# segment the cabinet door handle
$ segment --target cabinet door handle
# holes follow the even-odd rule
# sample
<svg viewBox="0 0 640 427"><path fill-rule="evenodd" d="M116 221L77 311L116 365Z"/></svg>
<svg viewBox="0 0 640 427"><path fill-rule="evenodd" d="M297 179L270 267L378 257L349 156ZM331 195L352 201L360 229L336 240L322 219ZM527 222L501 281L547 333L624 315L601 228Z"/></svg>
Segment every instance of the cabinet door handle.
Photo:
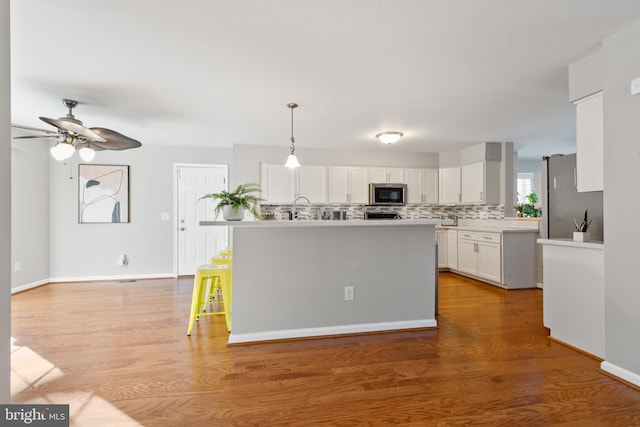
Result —
<svg viewBox="0 0 640 427"><path fill-rule="evenodd" d="M481 190L480 195L480 200L483 201L483 193Z"/></svg>

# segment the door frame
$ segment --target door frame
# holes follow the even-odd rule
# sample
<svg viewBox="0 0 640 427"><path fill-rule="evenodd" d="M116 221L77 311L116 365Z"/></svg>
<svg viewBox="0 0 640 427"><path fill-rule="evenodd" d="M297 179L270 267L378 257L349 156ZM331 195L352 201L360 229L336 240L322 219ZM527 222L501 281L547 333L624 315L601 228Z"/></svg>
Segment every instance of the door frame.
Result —
<svg viewBox="0 0 640 427"><path fill-rule="evenodd" d="M178 175L178 171L180 167L191 167L210 168L214 167L219 168L221 167L225 169L226 189L228 191L229 181L229 165L225 163L173 163L173 174L172 178L173 182L173 222L172 220L173 228L173 277L178 279L179 263L179 225L178 221L179 215Z"/></svg>

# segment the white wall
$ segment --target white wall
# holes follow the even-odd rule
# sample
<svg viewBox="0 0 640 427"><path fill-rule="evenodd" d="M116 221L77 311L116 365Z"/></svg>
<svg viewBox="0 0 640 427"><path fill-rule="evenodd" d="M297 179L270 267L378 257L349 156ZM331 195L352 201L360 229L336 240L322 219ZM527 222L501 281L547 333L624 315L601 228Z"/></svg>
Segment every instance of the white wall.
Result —
<svg viewBox="0 0 640 427"><path fill-rule="evenodd" d="M174 224L173 163L207 163L230 164L232 160L232 150L220 148L149 146L143 142L143 147L127 151L99 152L93 163L130 165L130 222L121 224L78 224L78 206L77 157L70 163L63 163L50 159L49 189L50 193L50 277L55 280L95 278L119 276L149 277L174 273ZM127 254L130 265L122 267L115 264L118 254ZM161 221L161 213L170 213L170 221Z"/></svg>
<svg viewBox="0 0 640 427"><path fill-rule="evenodd" d="M542 159L517 159L516 172L516 177L518 173L533 173L533 186L540 197L543 193L542 188L542 181L541 177L542 169Z"/></svg>
<svg viewBox="0 0 640 427"><path fill-rule="evenodd" d="M0 34L0 132L1 136L0 141L0 200L4 200L0 205L0 257L3 261L0 265L0 403L10 403L10 345L11 323L11 301L10 297L11 271L10 263L11 257L11 181L10 115L10 48L9 25L9 1L1 1L0 6L0 26L2 30Z"/></svg>
<svg viewBox="0 0 640 427"><path fill-rule="evenodd" d="M49 278L49 158L48 145L44 140L32 139L11 140L11 180L12 184L11 199L12 216L11 223L12 232L11 247L12 256L11 261L12 266L19 262L21 268L19 272L12 268L12 289L16 290L28 284L42 284Z"/></svg>
<svg viewBox="0 0 640 427"><path fill-rule="evenodd" d="M640 199L636 196L640 175L640 126L640 95L630 96L630 81L640 76L640 57L637 53L640 45L640 22L606 39L603 44L604 136L605 145L604 162L604 227L607 233L605 257L605 358L607 362L635 374L636 384L640 385L640 340L637 335L640 328L640 287L638 281L640 266L637 243L640 239L640 228L636 226L640 209Z"/></svg>

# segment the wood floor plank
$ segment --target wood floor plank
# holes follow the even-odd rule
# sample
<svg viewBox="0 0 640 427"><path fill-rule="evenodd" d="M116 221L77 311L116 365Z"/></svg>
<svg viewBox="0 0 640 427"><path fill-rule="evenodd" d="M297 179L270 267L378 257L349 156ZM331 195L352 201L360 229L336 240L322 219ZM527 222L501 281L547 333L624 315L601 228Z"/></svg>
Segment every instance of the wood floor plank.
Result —
<svg viewBox="0 0 640 427"><path fill-rule="evenodd" d="M15 340L12 373L18 378L12 399L14 403L39 402L70 403L73 425L97 425L107 418L116 426L287 426L420 425L446 426L467 425L516 426L560 425L567 426L640 426L640 392L601 373L598 361L548 338L542 323L542 290L507 291L447 272L441 276L439 328L227 347L227 332L223 316L206 316L196 323L192 336L186 337L192 282L188 279L143 280L125 283L110 282L51 284L12 296L12 329Z"/></svg>

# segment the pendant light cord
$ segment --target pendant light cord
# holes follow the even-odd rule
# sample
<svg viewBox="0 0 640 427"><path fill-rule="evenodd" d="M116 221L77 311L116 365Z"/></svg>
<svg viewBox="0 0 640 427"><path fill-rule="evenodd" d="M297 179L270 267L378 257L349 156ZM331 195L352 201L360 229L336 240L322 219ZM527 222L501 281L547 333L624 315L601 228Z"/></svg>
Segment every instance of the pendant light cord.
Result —
<svg viewBox="0 0 640 427"><path fill-rule="evenodd" d="M295 150L294 142L295 144L294 134L293 119L293 115L294 107L292 106L290 107L291 111L291 140L290 138L291 144L291 152L293 154Z"/></svg>

